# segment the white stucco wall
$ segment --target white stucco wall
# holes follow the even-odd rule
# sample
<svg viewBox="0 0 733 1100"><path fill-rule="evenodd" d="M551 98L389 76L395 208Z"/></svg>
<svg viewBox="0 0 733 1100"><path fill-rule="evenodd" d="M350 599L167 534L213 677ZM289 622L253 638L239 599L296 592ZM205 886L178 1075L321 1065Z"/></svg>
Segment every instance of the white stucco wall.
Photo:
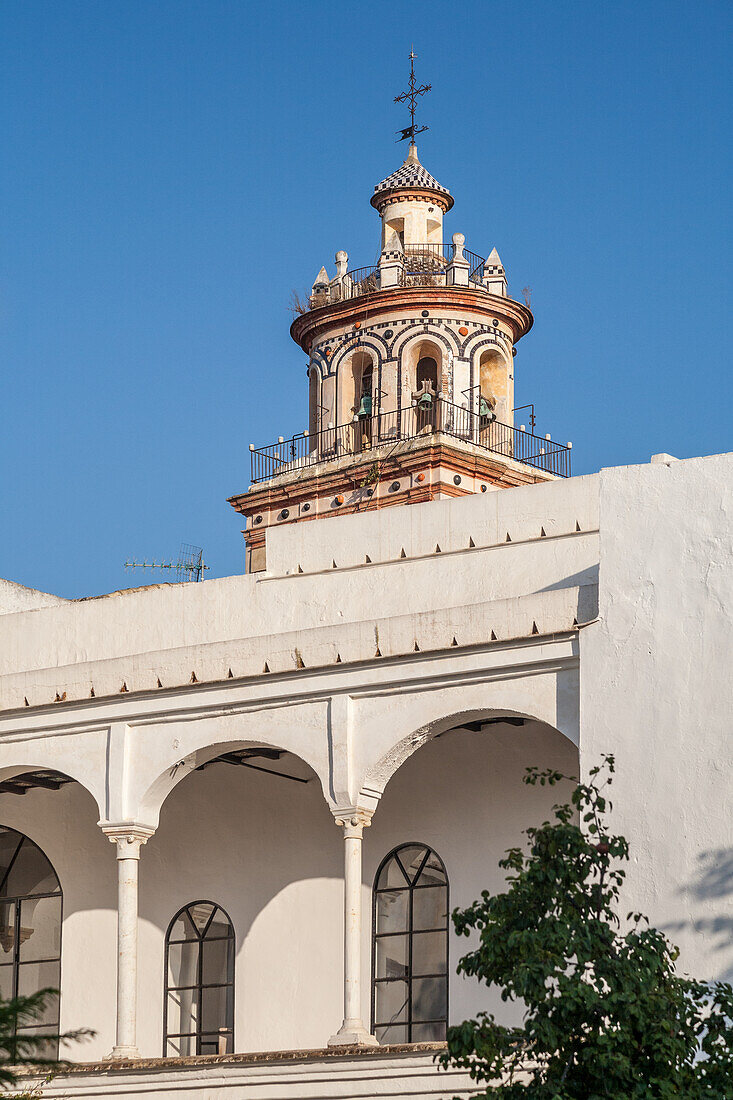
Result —
<svg viewBox="0 0 733 1100"><path fill-rule="evenodd" d="M733 676L733 454L606 470L600 474L600 560L599 621L583 630L581 638L581 758L586 769L603 752L615 752L618 770L613 792L617 828L631 840L632 849L623 907L641 909L682 947L681 965L700 978L733 978Z"/></svg>
<svg viewBox="0 0 733 1100"><path fill-rule="evenodd" d="M18 584L0 577L0 615L39 609L67 603L68 601L63 598Z"/></svg>

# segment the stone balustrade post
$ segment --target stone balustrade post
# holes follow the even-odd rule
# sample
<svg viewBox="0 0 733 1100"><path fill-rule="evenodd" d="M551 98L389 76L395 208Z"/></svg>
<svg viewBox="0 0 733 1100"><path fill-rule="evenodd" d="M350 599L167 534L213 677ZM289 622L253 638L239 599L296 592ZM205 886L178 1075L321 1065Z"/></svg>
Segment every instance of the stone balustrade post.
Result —
<svg viewBox="0 0 733 1100"><path fill-rule="evenodd" d="M102 825L102 830L116 847L118 875L117 966L117 1005L115 1045L109 1059L135 1059L140 1057L137 1045L137 976L138 954L138 871L141 846L153 835L154 829L134 823L123 823L112 825Z"/></svg>
<svg viewBox="0 0 733 1100"><path fill-rule="evenodd" d="M363 829L371 823L371 813L360 810L337 817L335 822L343 827L344 845L344 1019L339 1031L328 1042L328 1046L378 1045L376 1038L370 1034L363 1023L361 998L362 954L362 849Z"/></svg>
<svg viewBox="0 0 733 1100"><path fill-rule="evenodd" d="M454 249L454 253L453 257L448 265L446 273L446 281L448 286L468 286L470 266L464 255L463 249L465 242L465 236L460 233L455 233L452 238Z"/></svg>

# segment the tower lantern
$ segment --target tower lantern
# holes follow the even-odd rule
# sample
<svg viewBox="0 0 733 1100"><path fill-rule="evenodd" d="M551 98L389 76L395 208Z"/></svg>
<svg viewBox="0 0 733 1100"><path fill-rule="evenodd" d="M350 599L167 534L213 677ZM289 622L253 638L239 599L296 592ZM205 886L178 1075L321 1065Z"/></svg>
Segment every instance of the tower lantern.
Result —
<svg viewBox="0 0 733 1100"><path fill-rule="evenodd" d="M307 431L265 447L251 447L252 481L250 489L229 499L233 507L246 517L247 566L250 571L266 569L266 532L272 526L549 480L570 474L570 448L514 427L514 359L516 342L533 326L529 306L508 296L505 269L494 247L486 259L470 250L459 231L447 240L443 220L455 204L452 195L421 165L415 138L428 127L415 124L416 103L431 87L416 84L412 52L409 90L395 99L409 104L411 124L397 133L410 144L403 164L375 186L370 202L382 219L378 263L357 267L343 249L336 252L334 274L321 267L312 288L307 307L291 324L291 335L308 357L309 426Z"/></svg>

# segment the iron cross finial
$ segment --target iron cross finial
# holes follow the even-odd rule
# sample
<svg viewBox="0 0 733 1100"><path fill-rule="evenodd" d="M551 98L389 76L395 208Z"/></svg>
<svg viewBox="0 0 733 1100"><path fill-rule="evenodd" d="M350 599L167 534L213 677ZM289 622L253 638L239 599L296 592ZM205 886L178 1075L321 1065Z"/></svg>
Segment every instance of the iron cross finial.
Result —
<svg viewBox="0 0 733 1100"><path fill-rule="evenodd" d="M409 138L411 144L414 144L416 134L429 130L427 126L416 127L415 121L416 101L418 97L423 95L431 89L431 84L417 86L414 70L414 61L417 56L412 48L409 56L410 62L410 71L409 90L394 99L394 103L408 102L411 118L411 125L396 132L400 135L397 140L400 141Z"/></svg>

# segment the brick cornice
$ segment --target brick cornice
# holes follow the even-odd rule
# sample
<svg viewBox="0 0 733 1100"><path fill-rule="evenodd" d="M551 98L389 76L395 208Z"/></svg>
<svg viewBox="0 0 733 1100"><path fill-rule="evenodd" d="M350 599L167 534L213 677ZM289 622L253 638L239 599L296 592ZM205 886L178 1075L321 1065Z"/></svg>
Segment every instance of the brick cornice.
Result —
<svg viewBox="0 0 733 1100"><path fill-rule="evenodd" d="M395 313L409 309L428 309L453 312L460 316L467 312L484 317L501 319L511 328L514 343L531 329L534 318L528 307L516 300L477 289L442 287L413 287L389 289L316 308L296 317L290 328L291 337L307 353L322 334L334 325L345 326L368 319L372 324L382 318L391 319Z"/></svg>

